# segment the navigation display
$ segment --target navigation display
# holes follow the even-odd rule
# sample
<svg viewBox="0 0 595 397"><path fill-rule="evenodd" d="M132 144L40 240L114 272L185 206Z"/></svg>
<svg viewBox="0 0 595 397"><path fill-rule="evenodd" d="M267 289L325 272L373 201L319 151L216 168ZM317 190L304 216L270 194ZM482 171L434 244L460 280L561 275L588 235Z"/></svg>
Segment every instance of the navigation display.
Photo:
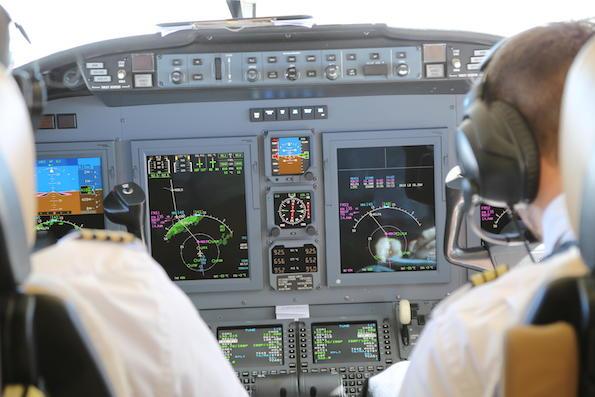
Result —
<svg viewBox="0 0 595 397"><path fill-rule="evenodd" d="M506 231L508 225L511 224L511 216L510 211L506 208L496 207L489 205L485 204L481 204L480 209L480 216L481 228L485 231L492 233L498 234Z"/></svg>
<svg viewBox="0 0 595 397"><path fill-rule="evenodd" d="M310 192L289 192L287 193L275 193L274 196L275 220L276 225L283 229L289 229L302 228L312 223L312 201Z"/></svg>
<svg viewBox="0 0 595 397"><path fill-rule="evenodd" d="M156 155L146 157L151 249L152 255L164 268L172 280L194 280L244 278L249 278L249 270L244 160L244 153L202 153L198 154Z"/></svg>
<svg viewBox="0 0 595 397"><path fill-rule="evenodd" d="M73 230L84 228L105 229L105 221L103 213L103 190L101 157L70 157L68 158L54 158L38 159L36 165L37 193L37 230L47 232L55 238L59 239Z"/></svg>
<svg viewBox="0 0 595 397"><path fill-rule="evenodd" d="M346 322L340 323L312 324L312 331L314 363L340 363L380 361L377 330L377 326L376 322Z"/></svg>
<svg viewBox="0 0 595 397"><path fill-rule="evenodd" d="M271 137L271 147L272 175L276 176L289 175L301 175L305 173L310 166L310 137Z"/></svg>
<svg viewBox="0 0 595 397"><path fill-rule="evenodd" d="M242 327L217 328L217 338L224 355L234 367L262 367L279 366L283 365L283 330L281 325L276 325L272 326Z"/></svg>
<svg viewBox="0 0 595 397"><path fill-rule="evenodd" d="M341 273L361 273L436 270L436 244L434 188L434 145L419 145L413 146L371 147L361 148L337 148L339 214Z"/></svg>

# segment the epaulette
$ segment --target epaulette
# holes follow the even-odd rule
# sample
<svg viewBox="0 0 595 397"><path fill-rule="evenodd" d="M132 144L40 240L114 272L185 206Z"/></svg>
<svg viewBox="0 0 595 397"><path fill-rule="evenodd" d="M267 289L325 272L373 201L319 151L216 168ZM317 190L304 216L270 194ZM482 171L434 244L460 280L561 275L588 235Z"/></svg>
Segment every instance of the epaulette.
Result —
<svg viewBox="0 0 595 397"><path fill-rule="evenodd" d="M470 277L470 281L473 287L476 287L490 282L496 279L506 273L507 273L509 269L507 265L502 264L497 266L493 269L487 270L480 273L475 274Z"/></svg>
<svg viewBox="0 0 595 397"><path fill-rule="evenodd" d="M83 229L78 230L78 235L77 239L81 240L90 241L103 241L119 243L130 243L134 242L136 238L133 234L121 231L116 231L96 229Z"/></svg>

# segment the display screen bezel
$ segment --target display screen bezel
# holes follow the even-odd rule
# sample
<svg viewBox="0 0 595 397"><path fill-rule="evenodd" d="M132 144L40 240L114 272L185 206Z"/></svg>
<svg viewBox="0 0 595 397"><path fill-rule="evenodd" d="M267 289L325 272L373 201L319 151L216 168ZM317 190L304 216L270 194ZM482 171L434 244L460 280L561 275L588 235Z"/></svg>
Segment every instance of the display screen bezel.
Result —
<svg viewBox="0 0 595 397"><path fill-rule="evenodd" d="M324 172L325 189L325 223L327 248L326 252L327 278L331 287L348 286L384 285L430 283L444 283L450 281L450 267L444 258L442 251L445 219L445 210L443 182L444 177L442 164L444 163L443 142L448 136L448 129L431 129L425 130L360 131L356 132L323 133L323 161L326 165ZM434 149L434 190L437 260L436 270L410 271L371 273L341 273L338 182L337 150L344 148L353 148L410 146L432 145Z"/></svg>
<svg viewBox="0 0 595 397"><path fill-rule="evenodd" d="M37 160L44 160L58 158L100 158L102 172L103 198L107 196L115 185L114 174L109 170L114 170L116 166L114 142L93 141L92 142L70 143L40 143L36 145L37 151ZM126 230L123 226L115 224L109 221L104 212L104 222L106 230Z"/></svg>
<svg viewBox="0 0 595 397"><path fill-rule="evenodd" d="M241 138L204 138L168 140L140 140L131 142L134 170L134 181L140 185L144 190L148 191L147 165L145 160L147 156L204 153L242 152L244 156L244 172L249 264L249 277L238 279L233 278L173 281L186 292L199 292L241 290L256 290L263 287L263 278L262 251L260 244L261 223L259 208L259 174L253 170L258 170L258 146L256 137L243 137ZM147 238L147 246L150 250L151 245L150 236L150 198L147 196L147 220L144 225Z"/></svg>

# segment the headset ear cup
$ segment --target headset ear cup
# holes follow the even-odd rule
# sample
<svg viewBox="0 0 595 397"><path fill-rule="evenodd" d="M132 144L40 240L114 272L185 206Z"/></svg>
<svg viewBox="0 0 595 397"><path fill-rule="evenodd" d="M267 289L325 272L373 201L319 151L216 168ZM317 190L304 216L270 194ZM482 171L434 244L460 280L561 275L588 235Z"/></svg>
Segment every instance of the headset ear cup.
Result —
<svg viewBox="0 0 595 397"><path fill-rule="evenodd" d="M511 140L516 143L522 164L521 172L525 176L520 180L524 180L525 190L521 200L526 200L532 202L536 197L539 184L540 166L539 149L536 141L529 127L521 114L513 107L501 101L496 101L489 106L495 114L505 125L507 130L511 135Z"/></svg>

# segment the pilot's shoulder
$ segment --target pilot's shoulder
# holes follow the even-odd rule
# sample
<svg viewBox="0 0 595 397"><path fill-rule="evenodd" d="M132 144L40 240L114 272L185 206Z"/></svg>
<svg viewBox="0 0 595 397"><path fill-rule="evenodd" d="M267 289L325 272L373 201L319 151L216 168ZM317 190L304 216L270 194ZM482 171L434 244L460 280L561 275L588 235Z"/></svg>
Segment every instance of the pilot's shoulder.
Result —
<svg viewBox="0 0 595 397"><path fill-rule="evenodd" d="M72 236L68 236L68 238L81 241L93 241L108 242L120 244L130 244L136 242L136 237L132 234L127 232L119 231L106 230L96 229L80 229L79 231L72 233Z"/></svg>

